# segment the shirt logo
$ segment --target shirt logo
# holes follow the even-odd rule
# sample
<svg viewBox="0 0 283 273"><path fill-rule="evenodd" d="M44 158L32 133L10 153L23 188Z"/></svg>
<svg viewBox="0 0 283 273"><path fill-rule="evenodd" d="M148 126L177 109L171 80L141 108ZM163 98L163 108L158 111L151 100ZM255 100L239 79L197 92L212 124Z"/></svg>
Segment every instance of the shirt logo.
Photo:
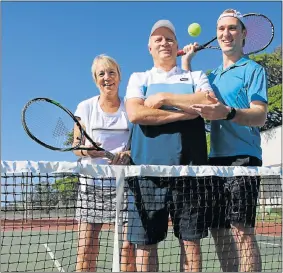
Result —
<svg viewBox="0 0 283 273"><path fill-rule="evenodd" d="M188 81L190 79L186 78L180 78L180 81Z"/></svg>

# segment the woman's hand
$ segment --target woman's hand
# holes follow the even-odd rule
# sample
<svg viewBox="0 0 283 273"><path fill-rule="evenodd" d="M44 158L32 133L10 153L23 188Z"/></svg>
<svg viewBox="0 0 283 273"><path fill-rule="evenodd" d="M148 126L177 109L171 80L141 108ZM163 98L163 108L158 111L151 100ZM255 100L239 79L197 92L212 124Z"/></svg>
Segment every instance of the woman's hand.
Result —
<svg viewBox="0 0 283 273"><path fill-rule="evenodd" d="M83 152L85 155L90 157L93 158L105 157L105 151L101 151L95 150L95 147L91 145L87 146L81 146L84 147L89 148L93 148L93 150L83 150ZM95 143L99 146L102 144L100 143Z"/></svg>
<svg viewBox="0 0 283 273"><path fill-rule="evenodd" d="M117 153L112 161L109 161L109 164L114 165L128 165L130 163L131 159L130 155L130 151L125 151Z"/></svg>

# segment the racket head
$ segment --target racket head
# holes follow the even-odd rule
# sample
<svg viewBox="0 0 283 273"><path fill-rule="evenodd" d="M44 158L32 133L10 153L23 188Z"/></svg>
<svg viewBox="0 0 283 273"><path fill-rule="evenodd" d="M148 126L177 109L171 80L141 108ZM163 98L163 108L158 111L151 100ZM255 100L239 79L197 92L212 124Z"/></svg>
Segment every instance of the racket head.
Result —
<svg viewBox="0 0 283 273"><path fill-rule="evenodd" d="M245 44L243 48L243 53L246 55L254 54L259 52L263 50L269 46L272 41L274 37L274 26L271 20L266 16L262 14L254 13L249 13L242 16L243 17L244 24L247 30L247 35L245 39ZM198 51L205 49L214 49L221 50L218 44L211 44L217 40L217 37L215 37L204 44L201 45L195 50ZM181 56L185 54L182 50L178 50L177 56Z"/></svg>
<svg viewBox="0 0 283 273"><path fill-rule="evenodd" d="M254 54L263 50L268 47L271 43L274 37L274 26L271 20L266 16L262 14L254 13L251 13L243 15L243 19L245 26L247 30L247 35L245 39L245 44L243 50L244 54L247 55Z"/></svg>
<svg viewBox="0 0 283 273"><path fill-rule="evenodd" d="M82 145L83 137L78 141L77 145L73 146L73 141L72 137L73 135L74 123L78 123L77 119L74 116L70 111L55 101L47 98L36 98L29 101L24 107L22 111L22 124L24 129L28 136L41 145L47 148L52 150L63 151L69 151L77 149ZM79 124L79 128L81 132L81 136L83 136L84 132Z"/></svg>

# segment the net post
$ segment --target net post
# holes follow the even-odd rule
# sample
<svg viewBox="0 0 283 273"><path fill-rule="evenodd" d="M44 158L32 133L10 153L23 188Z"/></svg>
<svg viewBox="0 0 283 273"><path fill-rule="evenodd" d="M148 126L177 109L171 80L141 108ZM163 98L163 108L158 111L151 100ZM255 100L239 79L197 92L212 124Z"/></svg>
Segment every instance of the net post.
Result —
<svg viewBox="0 0 283 273"><path fill-rule="evenodd" d="M28 174L27 172L26 183L25 188L26 186L25 193L26 191L25 198L26 213L26 222L28 222L29 213L28 208Z"/></svg>
<svg viewBox="0 0 283 273"><path fill-rule="evenodd" d="M27 196L28 192L27 192L28 176L28 172L24 173L24 171L22 174L25 179L21 180L23 181L22 190L23 194L24 192L23 197L23 202L24 218L24 223L27 223L28 221L28 207L27 202L28 198Z"/></svg>
<svg viewBox="0 0 283 273"><path fill-rule="evenodd" d="M264 178L262 178L262 182L260 186L259 203L259 211L261 218L262 222L263 222L266 215L266 199L267 197L265 196L264 187Z"/></svg>
<svg viewBox="0 0 283 273"><path fill-rule="evenodd" d="M112 263L112 272L120 272L120 243L122 240L123 217L120 217L121 208L123 201L124 192L125 178L125 172L123 167L121 166L115 166L116 188L116 217L115 221L114 238L113 256Z"/></svg>

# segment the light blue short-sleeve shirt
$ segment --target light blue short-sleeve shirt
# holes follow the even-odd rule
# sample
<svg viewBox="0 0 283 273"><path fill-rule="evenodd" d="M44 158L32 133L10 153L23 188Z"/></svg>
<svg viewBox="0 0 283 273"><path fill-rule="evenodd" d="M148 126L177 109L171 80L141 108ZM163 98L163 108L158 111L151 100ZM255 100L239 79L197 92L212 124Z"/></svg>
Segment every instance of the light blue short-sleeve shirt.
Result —
<svg viewBox="0 0 283 273"><path fill-rule="evenodd" d="M250 108L250 103L254 101L259 101L267 103L267 78L265 70L262 66L245 56L243 57L234 64L224 70L222 65L213 71L211 73L208 78L217 98L223 103L231 107L242 109ZM262 153L259 127L253 127L240 125L232 121L221 120L211 121L211 149L209 157L224 157L242 155L254 156L262 160Z"/></svg>
<svg viewBox="0 0 283 273"><path fill-rule="evenodd" d="M134 126L132 139L131 154L134 164L141 165L141 164L162 165L205 165L207 162L207 156L204 121L201 117L195 119L184 121L178 121L166 124L158 125L143 125L137 124ZM146 99L148 96L163 92L178 94L192 94L198 90L206 91L211 89L207 76L202 71L196 71L192 72L183 70L176 66L167 72L154 67L146 72L133 73L130 78L127 88L126 96L126 100L134 98ZM180 111L177 108L166 106L161 106L165 110Z"/></svg>

